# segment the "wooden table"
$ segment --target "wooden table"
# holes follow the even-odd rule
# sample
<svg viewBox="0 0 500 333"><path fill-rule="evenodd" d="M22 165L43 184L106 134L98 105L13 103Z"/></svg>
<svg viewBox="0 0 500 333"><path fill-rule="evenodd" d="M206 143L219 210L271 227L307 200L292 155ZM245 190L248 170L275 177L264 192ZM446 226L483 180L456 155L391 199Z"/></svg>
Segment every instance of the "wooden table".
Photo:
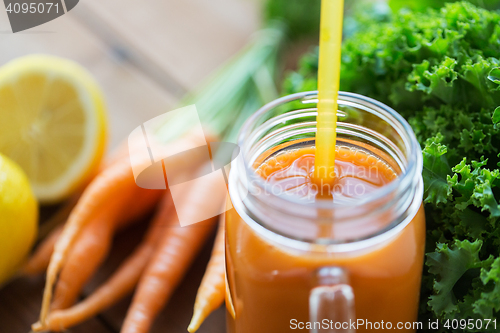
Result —
<svg viewBox="0 0 500 333"><path fill-rule="evenodd" d="M184 93L193 89L214 70L242 47L259 24L256 0L152 0L148 1L132 0L83 0L69 13L51 22L24 32L12 35L5 10L0 10L0 65L19 56L34 53L52 54L76 60L83 65L97 78L106 96L110 119L110 147L115 146L128 135L130 131L145 121L174 108ZM36 321L40 308L44 278L39 278L15 280L0 290L0 333L28 333L32 323ZM151 332L185 332L190 319L195 295L210 254L211 244L208 243L167 306L160 315ZM107 277L132 250L140 238L137 234L145 231L143 222L116 236L112 252L98 273L85 289L83 297L88 294ZM118 332L131 298L127 298L101 315L68 331L100 333ZM198 332L225 332L225 311L221 308L210 316Z"/></svg>

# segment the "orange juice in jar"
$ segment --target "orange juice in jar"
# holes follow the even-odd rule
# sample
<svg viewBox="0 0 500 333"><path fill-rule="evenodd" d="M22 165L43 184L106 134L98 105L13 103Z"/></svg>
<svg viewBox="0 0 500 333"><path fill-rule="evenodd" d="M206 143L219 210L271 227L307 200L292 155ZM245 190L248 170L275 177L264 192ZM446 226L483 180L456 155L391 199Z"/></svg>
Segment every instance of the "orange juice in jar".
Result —
<svg viewBox="0 0 500 333"><path fill-rule="evenodd" d="M266 105L247 121L239 137L241 153L233 163L229 178L229 193L234 208L226 212L226 269L228 288L228 332L233 333L332 332L378 332L393 329L404 332L415 332L419 325L416 321L425 242L425 220L422 205L422 161L420 147L408 123L392 109L378 102L360 95L341 92L339 98L336 157L334 183L319 187L311 180L314 165L317 97L314 91L288 96Z"/></svg>

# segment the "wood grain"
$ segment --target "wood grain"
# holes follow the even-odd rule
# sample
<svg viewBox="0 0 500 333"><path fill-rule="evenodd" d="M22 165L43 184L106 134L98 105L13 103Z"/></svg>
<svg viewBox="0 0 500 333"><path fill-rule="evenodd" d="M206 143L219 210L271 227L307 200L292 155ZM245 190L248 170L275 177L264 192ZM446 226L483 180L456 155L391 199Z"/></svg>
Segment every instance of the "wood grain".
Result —
<svg viewBox="0 0 500 333"><path fill-rule="evenodd" d="M257 1L245 0L172 0L168 1L156 0L145 2L141 0L112 1L92 0L86 0L79 5L81 11L89 10L102 19L120 36L126 39L128 43L159 65L160 68L171 76L182 86L189 90L196 86L209 74L239 50L247 41L252 32L258 27L258 14ZM86 15L87 22L92 22L91 15Z"/></svg>

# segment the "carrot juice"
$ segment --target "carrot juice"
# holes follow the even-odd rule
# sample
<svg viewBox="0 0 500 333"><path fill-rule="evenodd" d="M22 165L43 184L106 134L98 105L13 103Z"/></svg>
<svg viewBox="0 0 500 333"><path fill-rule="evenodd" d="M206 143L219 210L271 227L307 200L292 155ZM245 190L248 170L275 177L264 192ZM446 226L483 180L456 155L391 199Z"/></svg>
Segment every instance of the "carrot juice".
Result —
<svg viewBox="0 0 500 333"><path fill-rule="evenodd" d="M336 148L333 181L329 186L319 186L314 180L315 155L314 124L310 122L316 111L315 91L288 96L261 109L240 136L241 153L233 163L229 177L229 192L233 208L225 212L226 230L227 325L229 333L338 332L372 332L389 331L416 332L422 323L416 323L425 243L425 219L422 206L421 151L410 127L394 110L363 96L341 92L339 99L340 120Z"/></svg>
<svg viewBox="0 0 500 333"><path fill-rule="evenodd" d="M340 266L347 270L354 293L356 318L371 323L391 322L394 328L399 323L412 323L416 320L424 249L425 223L422 209L400 233L383 243L366 250L344 255L334 254L316 255L291 251L261 237L243 222L234 208L226 214L227 254L231 269L227 274L237 320L230 319L231 332L287 332L304 324L304 330L309 320L308 298L311 287L310 281L318 268L326 266ZM331 189L332 200L341 202L355 200L394 180L398 176L391 167L376 157L359 150L339 148L335 165L335 182ZM307 202L317 200L319 190L310 179L314 163L314 146L286 151L268 159L256 169L257 174L272 183L282 185L288 195L292 194ZM381 331L361 324L357 332ZM414 328L401 331L414 332ZM381 221L372 221L375 225Z"/></svg>

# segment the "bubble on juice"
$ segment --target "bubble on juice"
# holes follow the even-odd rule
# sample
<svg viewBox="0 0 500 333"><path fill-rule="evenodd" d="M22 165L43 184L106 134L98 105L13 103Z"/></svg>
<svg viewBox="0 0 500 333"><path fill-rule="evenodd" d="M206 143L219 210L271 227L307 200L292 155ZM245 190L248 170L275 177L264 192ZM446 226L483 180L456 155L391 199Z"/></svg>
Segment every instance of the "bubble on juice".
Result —
<svg viewBox="0 0 500 333"><path fill-rule="evenodd" d="M314 170L315 146L296 148L281 151L270 157L257 168L256 172L270 184L272 193L276 195L292 195L308 202L314 202L318 197L319 192L324 199L324 190L328 193L327 197L339 203L351 202L370 193L394 180L398 176L387 163L376 156L364 150L355 147L341 146L336 146L335 180L333 184L318 185L311 181Z"/></svg>

